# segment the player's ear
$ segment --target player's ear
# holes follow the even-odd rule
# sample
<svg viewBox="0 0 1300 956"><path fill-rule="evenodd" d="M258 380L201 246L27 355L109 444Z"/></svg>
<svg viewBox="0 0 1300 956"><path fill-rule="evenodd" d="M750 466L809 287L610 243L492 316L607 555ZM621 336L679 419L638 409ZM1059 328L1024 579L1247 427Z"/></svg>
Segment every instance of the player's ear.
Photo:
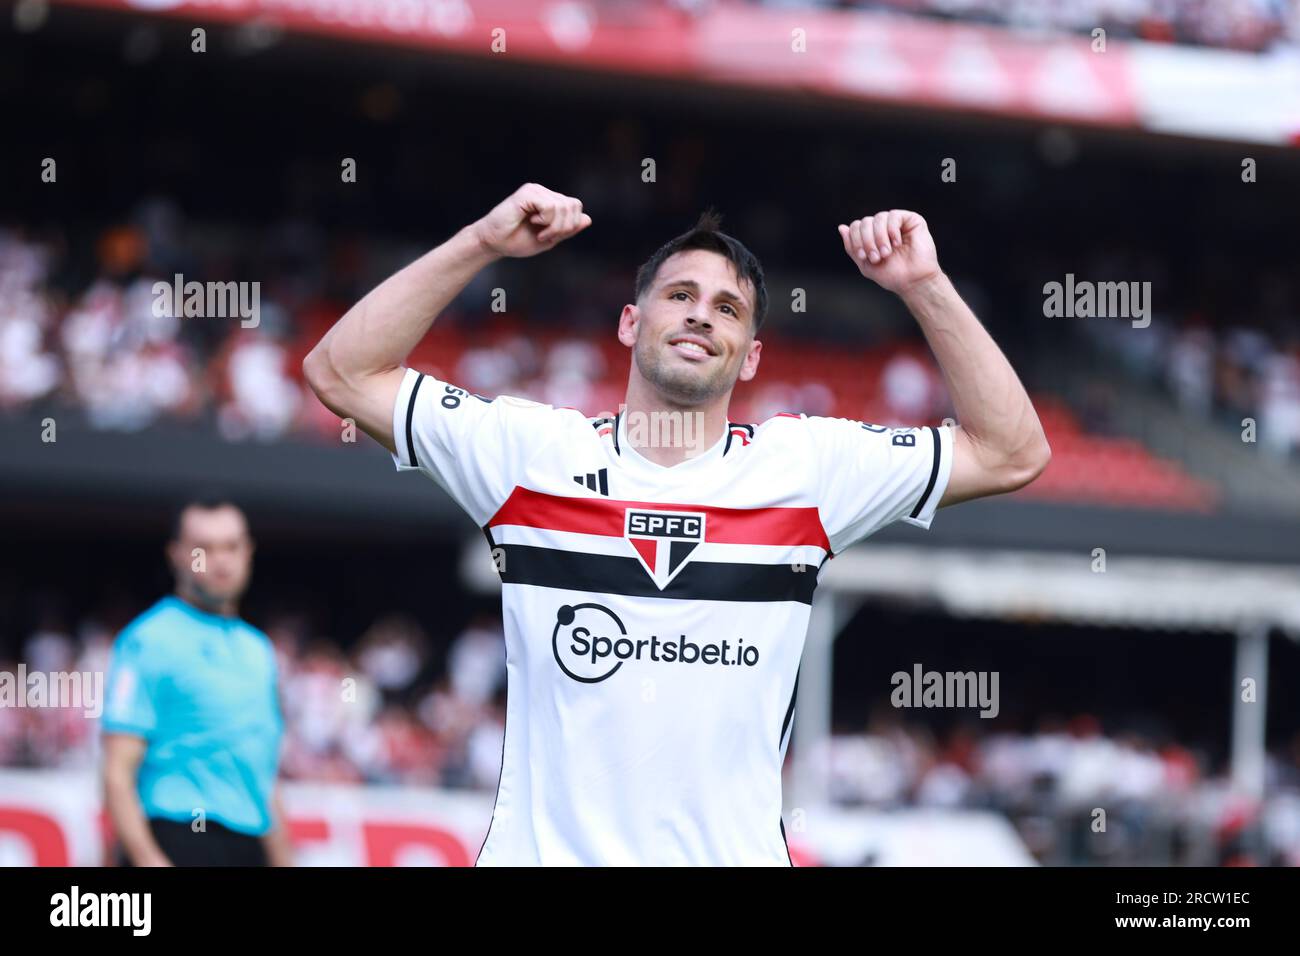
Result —
<svg viewBox="0 0 1300 956"><path fill-rule="evenodd" d="M754 339L751 343L750 347L742 364L738 378L739 381L751 381L755 376L758 369L762 345L760 340Z"/></svg>
<svg viewBox="0 0 1300 956"><path fill-rule="evenodd" d="M628 348L635 346L637 326L640 318L640 312L637 306L633 304L626 304L620 316L618 331L618 340Z"/></svg>

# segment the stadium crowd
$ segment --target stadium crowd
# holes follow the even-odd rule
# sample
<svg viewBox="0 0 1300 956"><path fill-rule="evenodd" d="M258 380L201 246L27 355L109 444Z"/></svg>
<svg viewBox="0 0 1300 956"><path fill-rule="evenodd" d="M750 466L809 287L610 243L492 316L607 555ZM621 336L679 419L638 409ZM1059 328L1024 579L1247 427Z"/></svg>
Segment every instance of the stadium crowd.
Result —
<svg viewBox="0 0 1300 956"><path fill-rule="evenodd" d="M96 428L138 430L165 418L214 426L225 439L275 441L291 433L337 437L338 422L311 395L300 378L299 362L313 331L332 319L352 292L362 291L372 266L357 248L330 245L303 223L283 229L263 253L257 326L245 328L237 318L181 318L160 307L153 285L178 273L187 277L226 275L236 236L217 242L185 224L175 205L158 200L144 205L130 223L103 230L90 257L78 257L63 233L31 235L16 227L0 231L0 411L75 411ZM1080 334L1121 355L1130 374L1170 394L1186 412L1238 430L1243 416L1260 420L1260 443L1281 457L1300 453L1300 331L1292 283L1264 283L1268 300L1259 315L1203 309L1159 314L1149 327L1134 333L1125 322L1074 319ZM606 275L575 317L528 316L554 336L491 334L493 316L456 310L434 332L473 327L477 342L456 354L454 367L439 370L458 384L484 394L513 394L596 413L617 407L622 385L590 330L619 311L632 286L632 275ZM784 409L910 424L947 415L947 400L933 365L906 354L886 355L877 402L865 406L841 400L820 375L839 351L831 340L821 342L826 364L806 363L797 381L757 380L750 410L761 418ZM464 292L461 301L486 300L495 280L485 272ZM1091 275L1123 274L1122 266L1102 258L1091 264ZM316 255L324 266L306 272L300 263Z"/></svg>
<svg viewBox="0 0 1300 956"><path fill-rule="evenodd" d="M1234 792L1223 768L1196 747L1126 728L1106 733L1096 716L1082 713L1067 719L1045 716L1032 728L986 732L979 726L959 726L939 735L881 706L861 732L839 732L814 759L827 770L836 804L889 809L912 807L986 809L1007 815L1039 862L1070 865L1099 864L1300 865L1300 733L1269 755L1267 797L1258 804ZM1104 831L1097 828L1099 807L1106 811Z"/></svg>

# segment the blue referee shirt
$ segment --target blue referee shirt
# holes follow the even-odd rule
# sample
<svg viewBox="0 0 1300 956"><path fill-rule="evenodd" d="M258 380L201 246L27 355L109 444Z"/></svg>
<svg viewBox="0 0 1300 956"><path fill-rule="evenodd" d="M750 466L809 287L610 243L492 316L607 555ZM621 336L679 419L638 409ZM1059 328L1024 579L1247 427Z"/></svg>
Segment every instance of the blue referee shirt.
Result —
<svg viewBox="0 0 1300 956"><path fill-rule="evenodd" d="M267 635L238 618L209 614L169 595L134 620L119 635L114 645L102 725L105 732L141 736L148 742L139 777L139 791L145 815L190 823L200 808L209 819L241 833L264 835L272 824L270 803L277 772L283 725L277 693L277 670L273 649Z"/></svg>

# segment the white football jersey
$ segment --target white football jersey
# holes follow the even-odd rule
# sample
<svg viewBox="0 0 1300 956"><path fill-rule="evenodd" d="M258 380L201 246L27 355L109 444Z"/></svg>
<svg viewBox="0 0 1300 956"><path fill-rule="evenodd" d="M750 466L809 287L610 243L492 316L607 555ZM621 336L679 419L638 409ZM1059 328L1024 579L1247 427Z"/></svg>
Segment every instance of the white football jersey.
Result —
<svg viewBox="0 0 1300 956"><path fill-rule="evenodd" d="M629 446L627 415L592 420L580 412L503 396L490 401L408 368L393 411L397 469L420 469L442 487L485 530L501 579L508 682L504 752L493 817L477 865L791 865L782 820L782 765L791 730L798 671L817 579L826 559L897 519L928 528L950 476L953 436L950 428L885 428L844 419L782 414L756 425L731 423L715 445L674 467L655 465Z"/></svg>

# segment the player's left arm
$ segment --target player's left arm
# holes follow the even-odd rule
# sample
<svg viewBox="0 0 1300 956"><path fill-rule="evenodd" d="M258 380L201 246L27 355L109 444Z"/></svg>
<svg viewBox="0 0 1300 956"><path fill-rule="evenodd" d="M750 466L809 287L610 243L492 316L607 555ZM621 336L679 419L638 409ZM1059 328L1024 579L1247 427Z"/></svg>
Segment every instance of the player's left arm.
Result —
<svg viewBox="0 0 1300 956"><path fill-rule="evenodd" d="M954 431L952 468L940 507L980 497L1014 491L1037 479L1051 459L1050 447L1027 392L1005 356L940 268L934 243L925 220L915 212L894 209L838 226L844 248L864 276L900 296L917 320L940 366L960 425Z"/></svg>

